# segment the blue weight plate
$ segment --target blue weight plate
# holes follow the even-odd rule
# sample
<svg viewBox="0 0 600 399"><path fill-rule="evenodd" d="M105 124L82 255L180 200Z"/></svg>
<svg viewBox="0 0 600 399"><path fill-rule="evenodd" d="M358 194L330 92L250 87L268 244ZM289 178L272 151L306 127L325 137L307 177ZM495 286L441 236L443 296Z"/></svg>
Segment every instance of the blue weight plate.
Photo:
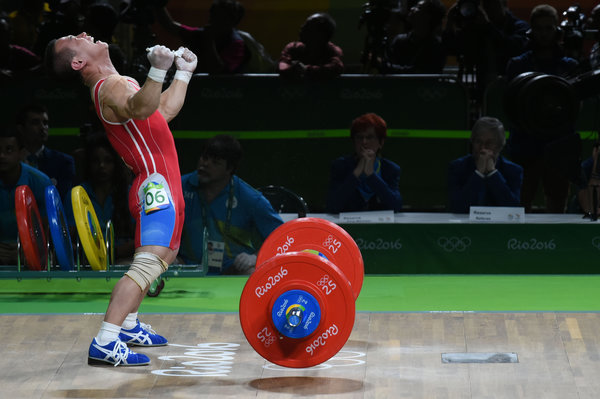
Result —
<svg viewBox="0 0 600 399"><path fill-rule="evenodd" d="M58 191L55 186L52 185L47 187L45 194L46 209L48 217L49 228L52 241L59 265L62 270L73 270L75 264L74 260L72 244L63 208Z"/></svg>

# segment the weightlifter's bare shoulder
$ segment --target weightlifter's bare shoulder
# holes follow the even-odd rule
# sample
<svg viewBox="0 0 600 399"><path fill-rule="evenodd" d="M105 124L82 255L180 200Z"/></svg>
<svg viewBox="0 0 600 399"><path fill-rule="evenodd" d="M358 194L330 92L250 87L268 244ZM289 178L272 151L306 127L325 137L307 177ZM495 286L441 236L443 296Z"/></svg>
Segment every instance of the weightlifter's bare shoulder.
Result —
<svg viewBox="0 0 600 399"><path fill-rule="evenodd" d="M133 80L137 85L137 82L131 78L117 74L107 76L104 81L98 93L98 97L104 118L111 122L123 122L131 118L131 112L128 100L136 93L136 89L129 80Z"/></svg>

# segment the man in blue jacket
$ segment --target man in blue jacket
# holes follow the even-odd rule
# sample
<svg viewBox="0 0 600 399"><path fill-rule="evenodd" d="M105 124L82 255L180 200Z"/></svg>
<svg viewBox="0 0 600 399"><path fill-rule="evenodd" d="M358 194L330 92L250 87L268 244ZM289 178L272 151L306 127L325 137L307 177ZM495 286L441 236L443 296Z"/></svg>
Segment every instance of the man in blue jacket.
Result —
<svg viewBox="0 0 600 399"><path fill-rule="evenodd" d="M16 119L16 126L28 154L25 161L31 166L41 171L48 176L57 188L62 199L66 198L67 194L72 189L75 172L74 160L72 156L56 150L46 147L48 139L49 119L48 112L45 106L38 104L29 104L24 106L17 112Z"/></svg>
<svg viewBox="0 0 600 399"><path fill-rule="evenodd" d="M473 125L471 137L472 153L450 162L448 173L449 210L454 213L468 213L470 206L520 206L520 193L523 176L523 168L499 155L505 144L505 133L503 125L498 119L490 117L482 117Z"/></svg>

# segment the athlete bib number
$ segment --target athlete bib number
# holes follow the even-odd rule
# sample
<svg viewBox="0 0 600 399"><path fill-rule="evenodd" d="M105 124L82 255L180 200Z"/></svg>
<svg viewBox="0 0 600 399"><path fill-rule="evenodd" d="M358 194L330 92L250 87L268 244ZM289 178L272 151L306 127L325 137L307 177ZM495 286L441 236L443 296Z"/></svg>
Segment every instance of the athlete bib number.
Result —
<svg viewBox="0 0 600 399"><path fill-rule="evenodd" d="M144 210L146 214L170 207L171 205L168 194L163 184L151 181L143 187L144 199Z"/></svg>

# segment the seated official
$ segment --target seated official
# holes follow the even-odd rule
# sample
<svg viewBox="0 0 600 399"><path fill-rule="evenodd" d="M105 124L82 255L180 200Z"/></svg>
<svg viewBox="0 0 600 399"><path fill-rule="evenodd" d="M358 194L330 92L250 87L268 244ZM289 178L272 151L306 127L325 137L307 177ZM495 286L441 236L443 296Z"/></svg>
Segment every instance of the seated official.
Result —
<svg viewBox="0 0 600 399"><path fill-rule="evenodd" d="M25 149L19 136L13 129L5 128L0 128L0 264L17 264L17 247L18 227L15 210L15 191L18 186L25 185L30 187L36 200L41 217L45 219L45 189L52 184L48 176L36 169L27 165L21 161L25 155Z"/></svg>
<svg viewBox="0 0 600 399"><path fill-rule="evenodd" d="M218 135L209 139L199 159L197 170L182 176L182 186L185 202L185 217L179 256L184 263L193 264L204 264L203 260L208 263L208 274L251 274L255 268L256 254L265 238L284 222L263 195L237 176L235 172L242 157L242 149L238 140L228 135Z"/></svg>
<svg viewBox="0 0 600 399"><path fill-rule="evenodd" d="M523 168L499 155L505 144L505 134L503 125L498 119L490 117L482 117L473 126L471 137L472 153L450 162L448 173L449 211L455 213L468 213L470 206L520 206L520 193L523 176Z"/></svg>
<svg viewBox="0 0 600 399"><path fill-rule="evenodd" d="M331 166L330 181L327 202L327 212L332 213L377 210L393 210L398 213L402 208L402 197L399 190L399 183L401 168L393 162L382 157L381 153L387 133L387 124L381 117L373 113L367 113L355 119L352 123L350 132L354 147L354 153L334 160Z"/></svg>

